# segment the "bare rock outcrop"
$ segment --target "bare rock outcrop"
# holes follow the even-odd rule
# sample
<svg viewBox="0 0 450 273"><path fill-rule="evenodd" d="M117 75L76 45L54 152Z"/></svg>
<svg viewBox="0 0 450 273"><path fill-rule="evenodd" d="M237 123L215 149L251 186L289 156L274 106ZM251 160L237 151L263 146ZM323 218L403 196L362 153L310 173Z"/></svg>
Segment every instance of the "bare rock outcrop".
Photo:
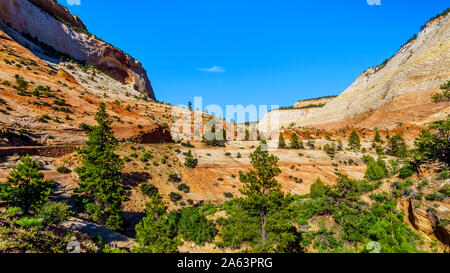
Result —
<svg viewBox="0 0 450 273"><path fill-rule="evenodd" d="M314 116L307 120L304 124L325 123L352 118L369 111L375 111L366 117L366 127L372 127L380 125L379 127L389 127L394 126L399 122L408 122L419 121L422 117L427 117L447 107L448 104L434 105L429 96L434 92L438 92L440 85L450 79L450 14L430 22L418 35L416 39L408 43L399 50L397 54L380 66L367 70L341 95L329 103Z"/></svg>
<svg viewBox="0 0 450 273"><path fill-rule="evenodd" d="M436 104L432 102L431 97L433 93L440 92L440 86L450 79L450 12L428 22L421 32L415 38L408 42L391 58L385 61L382 65L369 69L360 75L352 85L340 95L326 104L323 108L319 108L311 114L299 118L296 123L300 126L319 127L327 129L333 129L342 128L347 126L365 128L391 129L402 123L425 125L432 121L445 118L450 112L450 105L449 101Z"/></svg>
<svg viewBox="0 0 450 273"><path fill-rule="evenodd" d="M335 98L335 96L331 96L329 97L324 97L315 99L301 100L294 103L294 108L311 108L315 106L323 106Z"/></svg>
<svg viewBox="0 0 450 273"><path fill-rule="evenodd" d="M154 100L155 96L146 71L142 66L141 63L117 48L103 41L86 31L83 22L71 14L54 0L0 0L0 21L4 22L19 32L25 33L37 39L41 42L52 47L59 52L66 54L79 61L87 61L114 78L124 84L132 84L135 89L146 93L148 97Z"/></svg>
<svg viewBox="0 0 450 273"><path fill-rule="evenodd" d="M82 21L77 17L69 13L67 9L54 0L29 0L33 3L39 7L43 10L57 18L59 18L73 26L86 30L86 27Z"/></svg>
<svg viewBox="0 0 450 273"><path fill-rule="evenodd" d="M409 202L408 212L409 216L409 220L414 228L421 231L427 235L433 235L440 241L445 245L450 246L450 231L448 226L441 225L439 219L438 214L434 213L427 212L423 210L415 208L414 203L412 199L410 199Z"/></svg>

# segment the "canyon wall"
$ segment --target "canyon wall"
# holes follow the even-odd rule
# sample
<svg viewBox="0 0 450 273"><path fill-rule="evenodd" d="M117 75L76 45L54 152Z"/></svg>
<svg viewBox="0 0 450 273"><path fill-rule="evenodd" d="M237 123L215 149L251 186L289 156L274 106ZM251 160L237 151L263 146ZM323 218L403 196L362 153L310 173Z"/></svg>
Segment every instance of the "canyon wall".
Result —
<svg viewBox="0 0 450 273"><path fill-rule="evenodd" d="M435 104L430 97L437 92L441 92L440 86L450 80L450 12L429 21L415 39L411 39L392 57L379 66L369 69L360 75L351 86L336 98L324 98L316 100L297 101L293 108L305 107L311 104L326 104L321 108L298 109L274 111L270 112L260 122L258 128L266 133L268 128L267 124L274 120L279 120L279 127L274 126L268 131L275 131L292 123L301 127L313 127L327 129L337 129L346 127L390 129L394 128L400 124L414 124L418 126L424 126L433 121L446 118L450 113L450 103L446 101Z"/></svg>
<svg viewBox="0 0 450 273"><path fill-rule="evenodd" d="M440 86L450 79L450 13L430 21L417 36L401 48L396 55L378 67L369 69L359 76L353 84L338 97L330 101L327 105L297 122L299 126L313 126L322 125L332 127L350 126L371 128L375 127L382 128L391 128L400 123L407 123L424 124L434 119L442 118L450 113L450 105L448 101L437 104L432 102L431 95L436 92L440 92Z"/></svg>
<svg viewBox="0 0 450 273"><path fill-rule="evenodd" d="M146 72L141 63L122 51L111 45L100 40L86 31L83 23L76 17L71 14L54 0L0 0L0 21L6 23L16 30L36 38L41 42L49 45L59 52L66 54L79 61L87 61L96 67L122 83L133 85L134 89L146 93L150 99L155 100L155 96ZM77 30L68 25L76 26ZM63 23L63 21L68 22L68 24Z"/></svg>

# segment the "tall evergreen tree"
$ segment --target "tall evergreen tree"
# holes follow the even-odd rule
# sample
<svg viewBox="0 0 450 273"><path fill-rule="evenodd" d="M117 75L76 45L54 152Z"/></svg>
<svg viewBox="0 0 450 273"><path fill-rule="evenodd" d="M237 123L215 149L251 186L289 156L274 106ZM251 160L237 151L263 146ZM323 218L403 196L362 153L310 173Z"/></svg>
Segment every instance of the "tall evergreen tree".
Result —
<svg viewBox="0 0 450 273"><path fill-rule="evenodd" d="M181 245L181 241L177 237L177 227L176 222L167 211L167 206L158 193L152 197L152 201L147 204L146 216L135 226L136 234L136 241L138 245L134 250L134 252L143 253L174 253L178 252L178 246Z"/></svg>
<svg viewBox="0 0 450 273"><path fill-rule="evenodd" d="M374 138L374 142L376 143L380 143L382 142L380 134L377 128L375 134Z"/></svg>
<svg viewBox="0 0 450 273"><path fill-rule="evenodd" d="M354 129L350 135L349 140L348 139L350 149L356 151L360 150L361 146L360 139L356 131Z"/></svg>
<svg viewBox="0 0 450 273"><path fill-rule="evenodd" d="M122 209L122 201L126 198L120 185L123 166L123 161L115 152L118 142L113 133L111 127L112 122L106 112L104 103L101 103L95 118L98 124L97 126L90 126L86 129L90 138L86 141L84 148L78 151L82 156L82 166L76 169L80 180L80 187L79 191L83 193L83 202L87 211L96 222L114 230L120 230L123 228Z"/></svg>
<svg viewBox="0 0 450 273"><path fill-rule="evenodd" d="M424 130L420 136L416 138L415 143L416 149L414 150L416 158L419 160L437 159L450 164L450 115L444 120L440 120L433 123L430 126L431 131L429 130Z"/></svg>
<svg viewBox="0 0 450 273"><path fill-rule="evenodd" d="M408 148L406 143L401 133L397 133L397 134L390 138L389 141L389 154L393 156L396 156L400 158L406 158L408 155Z"/></svg>
<svg viewBox="0 0 450 273"><path fill-rule="evenodd" d="M29 214L31 210L34 210L45 204L46 201L51 192L51 187L50 182L44 180L44 175L40 172L42 168L38 162L33 160L28 155L22 158L16 169L11 171L2 191L2 198L10 205L22 208L25 214Z"/></svg>
<svg viewBox="0 0 450 273"><path fill-rule="evenodd" d="M242 194L246 196L251 209L251 213L259 216L261 228L261 243L262 245L267 241L266 216L271 208L271 200L273 197L281 192L281 187L275 179L276 176L282 172L277 166L278 158L273 155L269 155L268 151L263 151L259 146L254 153L250 154L251 163L254 167L246 174L240 172L240 181L244 184L243 189L240 190Z"/></svg>
<svg viewBox="0 0 450 273"><path fill-rule="evenodd" d="M293 149L298 149L302 148L299 141L297 134L295 132L293 133L292 134L290 140L290 148Z"/></svg>
<svg viewBox="0 0 450 273"><path fill-rule="evenodd" d="M282 132L281 131L279 135L279 139L278 148L281 149L286 149L287 147L285 141L285 139Z"/></svg>

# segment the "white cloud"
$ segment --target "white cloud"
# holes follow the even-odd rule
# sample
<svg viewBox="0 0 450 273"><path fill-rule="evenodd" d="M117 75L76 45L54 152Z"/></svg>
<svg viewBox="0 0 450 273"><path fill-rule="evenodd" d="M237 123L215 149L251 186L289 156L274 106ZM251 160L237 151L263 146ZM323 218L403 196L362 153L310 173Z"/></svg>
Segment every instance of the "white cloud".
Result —
<svg viewBox="0 0 450 273"><path fill-rule="evenodd" d="M198 68L197 70L210 73L222 73L226 72L226 68L218 66L214 66L210 68Z"/></svg>

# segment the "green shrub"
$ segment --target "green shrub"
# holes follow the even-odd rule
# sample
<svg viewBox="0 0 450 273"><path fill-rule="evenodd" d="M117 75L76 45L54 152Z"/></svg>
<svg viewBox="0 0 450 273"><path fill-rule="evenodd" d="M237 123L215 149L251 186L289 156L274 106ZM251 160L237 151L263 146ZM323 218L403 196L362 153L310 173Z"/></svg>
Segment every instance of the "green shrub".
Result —
<svg viewBox="0 0 450 273"><path fill-rule="evenodd" d="M426 199L430 201L434 201L441 200L441 197L439 193L435 192L432 193L426 196Z"/></svg>
<svg viewBox="0 0 450 273"><path fill-rule="evenodd" d="M429 183L427 179L424 179L423 181L419 183L418 188L420 190L429 185Z"/></svg>
<svg viewBox="0 0 450 273"><path fill-rule="evenodd" d="M224 194L225 198L232 199L234 197L232 193L228 192L225 192Z"/></svg>
<svg viewBox="0 0 450 273"><path fill-rule="evenodd" d="M142 162L148 162L148 160L152 158L152 155L150 153L146 152L145 152L140 159Z"/></svg>
<svg viewBox="0 0 450 273"><path fill-rule="evenodd" d="M21 76L16 74L15 77L17 86L17 90L21 92L26 92L28 90L29 82L25 81L24 77Z"/></svg>
<svg viewBox="0 0 450 273"><path fill-rule="evenodd" d="M195 168L197 164L196 161L193 156L191 151L189 150L186 154L185 160L185 164L184 165L189 168Z"/></svg>
<svg viewBox="0 0 450 273"><path fill-rule="evenodd" d="M70 173L71 172L69 168L68 170L68 168L64 166L61 166L57 168L57 172L64 174Z"/></svg>
<svg viewBox="0 0 450 273"><path fill-rule="evenodd" d="M450 197L450 185L448 184L445 185L438 191L443 194L444 194L445 197Z"/></svg>
<svg viewBox="0 0 450 273"><path fill-rule="evenodd" d="M186 143L181 143L182 148L183 147L190 148L195 148L194 144L193 146L189 141Z"/></svg>
<svg viewBox="0 0 450 273"><path fill-rule="evenodd" d="M70 207L68 204L60 202L48 202L38 210L38 217L42 219L44 223L51 225L60 225L70 217L72 213L71 212Z"/></svg>
<svg viewBox="0 0 450 273"><path fill-rule="evenodd" d="M365 174L365 178L369 179L370 181L374 181L379 180L388 176L388 171L385 163L380 157L377 162L372 157L368 157L367 166L367 170Z"/></svg>
<svg viewBox="0 0 450 273"><path fill-rule="evenodd" d="M178 187L178 190L183 192L185 193L189 193L190 191L190 187L183 183L184 184L180 184Z"/></svg>
<svg viewBox="0 0 450 273"><path fill-rule="evenodd" d="M407 178L411 176L416 172L417 168L414 164L410 162L402 167L399 171L399 177L405 179L403 178Z"/></svg>
<svg viewBox="0 0 450 273"><path fill-rule="evenodd" d="M178 230L185 240L192 241L199 245L203 245L208 242L213 242L214 238L217 233L217 230L212 222L207 219L198 209L191 208L181 210L178 226Z"/></svg>
<svg viewBox="0 0 450 273"><path fill-rule="evenodd" d="M439 174L438 177L439 180L445 180L449 178L450 178L450 173L446 170L445 170Z"/></svg>
<svg viewBox="0 0 450 273"><path fill-rule="evenodd" d="M171 201L175 203L181 200L182 198L183 197L179 194L174 192L171 192L169 195Z"/></svg>
<svg viewBox="0 0 450 273"><path fill-rule="evenodd" d="M151 198L157 194L158 192L158 190L153 184L149 183L142 183L140 187L142 193L146 195Z"/></svg>
<svg viewBox="0 0 450 273"><path fill-rule="evenodd" d="M170 182L177 183L181 182L183 180L176 174L170 174L169 177L168 181Z"/></svg>
<svg viewBox="0 0 450 273"><path fill-rule="evenodd" d="M42 226L42 219L38 218L26 217L24 217L20 219L15 223L18 224L20 226L25 228L40 227Z"/></svg>
<svg viewBox="0 0 450 273"><path fill-rule="evenodd" d="M19 207L11 207L7 209L6 213L11 216L14 216L22 213L22 209Z"/></svg>
<svg viewBox="0 0 450 273"><path fill-rule="evenodd" d="M207 204L204 204L199 208L200 212L206 215L211 215L217 212L217 207L213 204L209 203L205 203Z"/></svg>
<svg viewBox="0 0 450 273"><path fill-rule="evenodd" d="M313 198L322 197L326 195L329 191L330 190L328 186L323 183L320 178L317 178L316 182L310 186L310 196Z"/></svg>
<svg viewBox="0 0 450 273"><path fill-rule="evenodd" d="M6 201L11 206L21 207L26 215L45 204L53 186L51 182L47 180L44 180L44 175L41 171L42 167L39 163L27 155L21 158L20 162L15 169L11 171L5 184L1 185L2 187L0 195L2 200Z"/></svg>

